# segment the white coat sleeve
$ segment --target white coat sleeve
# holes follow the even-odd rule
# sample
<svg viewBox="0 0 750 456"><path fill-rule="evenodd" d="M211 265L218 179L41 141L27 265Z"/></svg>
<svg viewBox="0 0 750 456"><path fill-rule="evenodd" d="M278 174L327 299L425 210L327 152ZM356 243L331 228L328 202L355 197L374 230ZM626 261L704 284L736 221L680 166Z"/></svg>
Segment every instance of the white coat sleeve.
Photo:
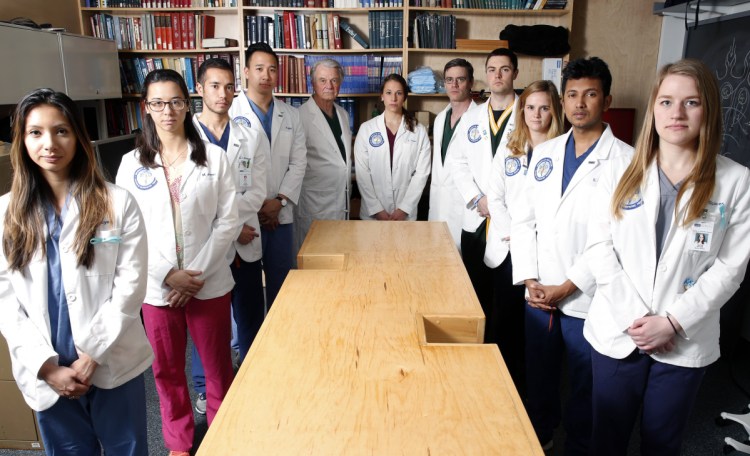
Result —
<svg viewBox="0 0 750 456"><path fill-rule="evenodd" d="M728 223L723 241L713 264L696 281L695 285L690 288L680 297L667 306L666 312L675 317L682 327L688 338L697 329L701 327L702 320L719 310L731 297L739 287L744 277L750 254L750 194L750 170L742 168L742 174L732 199L734 207L726 206ZM717 175L716 180L720 180L723 176Z"/></svg>
<svg viewBox="0 0 750 456"><path fill-rule="evenodd" d="M307 164L307 159L306 138L304 128L302 124L299 120L299 114L295 111L296 117L293 122L293 141L289 157L289 162L288 167L280 183L279 193L285 195L295 206L298 202L302 184Z"/></svg>
<svg viewBox="0 0 750 456"><path fill-rule="evenodd" d="M591 209L588 223L586 248L583 255L595 279L596 291L596 305L607 306L608 312L621 330L625 331L630 327L634 320L648 314L649 308L643 300L629 277L622 267L614 250L611 229L614 222L611 207L612 196L619 180L619 176L615 176L610 162L603 168L596 190L590 199Z"/></svg>
<svg viewBox="0 0 750 456"><path fill-rule="evenodd" d="M51 345L46 340L40 329L32 322L24 308L22 303L18 301L11 282L6 257L0 251L0 315L0 331L5 338L12 358L22 363L24 369L36 376L44 363L50 359L57 364L58 356ZM41 304L46 306L46 302Z"/></svg>
<svg viewBox="0 0 750 456"><path fill-rule="evenodd" d="M468 132L466 127L470 122L459 122L458 129L455 133L455 147L449 147L446 156L446 166L463 200L467 204L482 192L482 191L476 183L469 167L467 153L472 151L471 143L466 140Z"/></svg>
<svg viewBox="0 0 750 456"><path fill-rule="evenodd" d="M253 135L254 139L247 144L248 148L253 151L253 164L251 172L251 187L243 193L237 192L237 206L240 226L247 223L260 209L266 197L266 183L267 167L265 154L261 147L261 142L258 135ZM254 226L256 230L260 228L258 226Z"/></svg>
<svg viewBox="0 0 750 456"><path fill-rule="evenodd" d="M101 305L90 321L86 323L88 337L83 338L76 347L90 356L99 364L107 363L107 356L111 347L117 344L121 335L126 333L133 324L141 325L140 312L146 294L148 275L143 273L148 263L148 254L147 235L144 221L136 201L126 190L115 189L121 192L120 196L124 202L120 219L121 243L119 244L111 294L110 298Z"/></svg>
<svg viewBox="0 0 750 456"><path fill-rule="evenodd" d="M499 214L504 212L508 212L508 207L506 203L505 166L505 159L506 155L503 150L499 150L493 159L488 185L487 202L491 218L494 214ZM490 223L490 231L499 230L494 234L500 236L499 227L495 224Z"/></svg>
<svg viewBox="0 0 750 456"><path fill-rule="evenodd" d="M212 222L212 229L208 239L190 264L185 266L185 269L203 271L202 277L210 277L220 269L226 266L226 255L232 243L236 237L238 221L238 217L235 186L226 155L222 153L217 156L219 160L217 184L217 209L216 216Z"/></svg>
<svg viewBox="0 0 750 456"><path fill-rule="evenodd" d="M511 239L510 248L513 265L513 284L522 285L526 279L538 279L538 260L536 230L536 217L533 205L532 193L537 183L531 175L523 180L523 187L519 195L518 201L511 205L510 209L511 225ZM533 170L537 160L532 160L528 167L529 171Z"/></svg>
<svg viewBox="0 0 750 456"><path fill-rule="evenodd" d="M415 170L410 180L406 191L402 199L396 206L409 215L416 214L418 204L421 197L431 169L431 148L429 139L425 128L421 125L417 125L418 140L417 145L417 161Z"/></svg>
<svg viewBox="0 0 750 456"><path fill-rule="evenodd" d="M367 133L363 130L367 129L363 125L360 129L355 141L354 148L355 170L357 185L363 201L365 202L365 206L371 213L366 216L372 216L384 210L384 208L379 200L378 200L373 179L372 172L370 165Z"/></svg>

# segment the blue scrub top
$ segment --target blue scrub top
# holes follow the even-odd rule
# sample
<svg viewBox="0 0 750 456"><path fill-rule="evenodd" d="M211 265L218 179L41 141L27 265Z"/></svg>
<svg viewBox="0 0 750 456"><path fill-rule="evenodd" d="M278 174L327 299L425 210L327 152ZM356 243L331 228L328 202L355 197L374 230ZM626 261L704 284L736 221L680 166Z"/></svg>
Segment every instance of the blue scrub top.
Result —
<svg viewBox="0 0 750 456"><path fill-rule="evenodd" d="M560 195L564 195L566 189L579 167L587 158L598 143L599 139L583 154L579 157L576 157L575 150L575 142L573 134L571 133L567 142L566 145L563 169L562 190Z"/></svg>
<svg viewBox="0 0 750 456"><path fill-rule="evenodd" d="M272 127L273 113L274 103L273 99L272 99L267 112L265 114L248 96L248 100L252 110L257 115L261 122L263 129L268 137L269 143L272 141Z"/></svg>
<svg viewBox="0 0 750 456"><path fill-rule="evenodd" d="M48 203L45 206L45 216L49 234L46 242L48 273L48 308L50 323L50 329L51 341L53 348L59 356L58 365L63 366L69 366L78 358L73 339L66 296L62 276L60 257L59 240L63 223L67 214L68 202L70 195L68 197L59 217L58 217L52 204Z"/></svg>
<svg viewBox="0 0 750 456"><path fill-rule="evenodd" d="M228 122L225 128L220 139L217 139L211 132L203 123L199 121L201 127L205 133L210 143L218 146L222 148L226 153L228 146L231 125Z"/></svg>

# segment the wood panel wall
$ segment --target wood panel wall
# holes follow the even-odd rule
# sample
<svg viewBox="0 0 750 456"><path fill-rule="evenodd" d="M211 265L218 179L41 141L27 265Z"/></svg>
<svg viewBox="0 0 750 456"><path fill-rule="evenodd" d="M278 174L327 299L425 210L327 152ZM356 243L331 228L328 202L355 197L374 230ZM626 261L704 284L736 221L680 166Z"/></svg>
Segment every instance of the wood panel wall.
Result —
<svg viewBox="0 0 750 456"><path fill-rule="evenodd" d="M652 14L653 0L576 0L575 4L571 38L571 58L598 56L608 63L613 76L612 94L613 98L613 107L636 108L635 135L639 132L656 69L661 29L661 17Z"/></svg>

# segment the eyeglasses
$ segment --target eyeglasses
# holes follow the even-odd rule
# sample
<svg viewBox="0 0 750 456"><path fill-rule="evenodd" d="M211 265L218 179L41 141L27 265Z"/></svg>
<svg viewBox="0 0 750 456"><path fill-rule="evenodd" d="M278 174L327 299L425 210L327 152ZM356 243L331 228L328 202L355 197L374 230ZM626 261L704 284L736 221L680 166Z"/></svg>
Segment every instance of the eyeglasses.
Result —
<svg viewBox="0 0 750 456"><path fill-rule="evenodd" d="M451 85L454 83L462 84L466 82L467 81L467 77L455 77L457 78L451 77L445 77L444 81L446 85Z"/></svg>
<svg viewBox="0 0 750 456"><path fill-rule="evenodd" d="M170 105L173 111L179 111L183 110L186 106L188 100L182 99L173 99L168 102L162 101L161 100L146 102L146 103L152 111L159 112L163 111L165 109L166 105Z"/></svg>

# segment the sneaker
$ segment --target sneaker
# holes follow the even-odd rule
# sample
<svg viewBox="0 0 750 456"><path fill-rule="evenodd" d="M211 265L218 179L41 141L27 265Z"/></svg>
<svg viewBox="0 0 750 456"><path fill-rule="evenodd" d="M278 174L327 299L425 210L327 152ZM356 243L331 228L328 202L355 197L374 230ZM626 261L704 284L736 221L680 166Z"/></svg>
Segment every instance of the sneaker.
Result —
<svg viewBox="0 0 750 456"><path fill-rule="evenodd" d="M552 454L553 446L553 441L551 438L549 441L542 445L542 449L543 449L545 455L550 455Z"/></svg>
<svg viewBox="0 0 750 456"><path fill-rule="evenodd" d="M195 404L195 410L198 414L205 415L206 413L206 394L204 393L199 393L196 399ZM171 453L170 456L172 456Z"/></svg>

